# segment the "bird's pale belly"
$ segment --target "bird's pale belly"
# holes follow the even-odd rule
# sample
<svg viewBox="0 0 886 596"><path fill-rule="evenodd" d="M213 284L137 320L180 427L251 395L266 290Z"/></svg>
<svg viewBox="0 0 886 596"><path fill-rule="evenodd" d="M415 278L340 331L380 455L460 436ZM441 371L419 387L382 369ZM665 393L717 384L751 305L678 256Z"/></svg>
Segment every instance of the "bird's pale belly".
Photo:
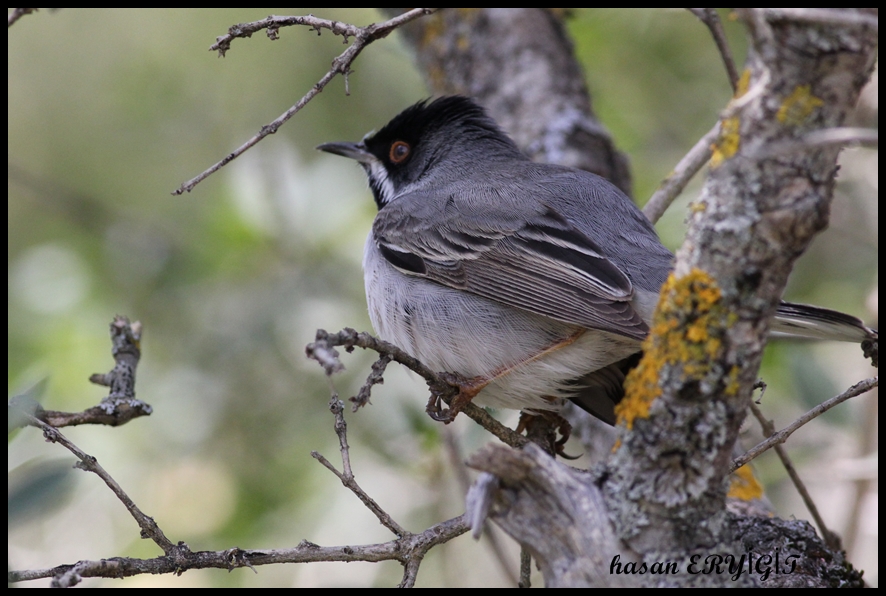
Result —
<svg viewBox="0 0 886 596"><path fill-rule="evenodd" d="M400 272L383 259L370 238L364 256L364 271L370 318L377 333L384 339L407 351L433 370L459 373L466 378L483 377L491 382L474 400L478 404L501 408L559 409L564 398L576 393L575 379L626 357L639 349L638 341L616 335L567 324Z"/></svg>

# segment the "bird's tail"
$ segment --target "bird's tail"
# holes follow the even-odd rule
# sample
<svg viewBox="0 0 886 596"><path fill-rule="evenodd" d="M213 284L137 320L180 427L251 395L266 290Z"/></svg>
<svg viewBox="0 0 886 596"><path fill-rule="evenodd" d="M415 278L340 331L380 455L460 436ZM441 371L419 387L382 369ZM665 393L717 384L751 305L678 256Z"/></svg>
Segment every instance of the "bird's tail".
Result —
<svg viewBox="0 0 886 596"><path fill-rule="evenodd" d="M847 341L861 344L866 357L871 359L872 364L878 367L878 330L867 327L860 319L840 312L810 305L782 302L777 309L771 332L775 337L785 337ZM638 353L589 374L576 381L577 393L569 399L581 408L607 423L614 426L616 419L614 408L624 396L623 381L628 372L638 364L643 352Z"/></svg>
<svg viewBox="0 0 886 596"><path fill-rule="evenodd" d="M860 343L867 341L878 342L878 330L869 328L858 318L839 312L815 306L783 302L778 306L772 328L772 332L774 336L830 340Z"/></svg>

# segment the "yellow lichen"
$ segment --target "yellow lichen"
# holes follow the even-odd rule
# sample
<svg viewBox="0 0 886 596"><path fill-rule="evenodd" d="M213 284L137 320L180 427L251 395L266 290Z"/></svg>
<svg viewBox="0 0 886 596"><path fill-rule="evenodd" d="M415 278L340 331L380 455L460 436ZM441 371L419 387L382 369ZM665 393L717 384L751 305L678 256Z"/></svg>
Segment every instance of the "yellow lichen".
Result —
<svg viewBox="0 0 886 596"><path fill-rule="evenodd" d="M779 122L788 126L797 126L801 124L818 108L824 104L823 100L817 97L812 94L810 85L801 85L796 88L782 103L778 110L777 117Z"/></svg>
<svg viewBox="0 0 886 596"><path fill-rule="evenodd" d="M628 428L632 427L634 420L648 417L651 404L662 392L658 384L659 372L666 366L677 367L685 378L695 377L700 378L709 373L711 365L722 353L722 343L719 334L728 318L722 307L720 291L713 279L706 273L694 268L689 274L677 279L673 273L665 283L652 325L651 333L643 345L644 355L639 364L628 376L625 383L626 395L616 408L617 419Z"/></svg>
<svg viewBox="0 0 886 596"><path fill-rule="evenodd" d="M731 476L730 481L730 486L727 497L740 499L746 501L763 498L763 488L748 465L744 465L736 470Z"/></svg>
<svg viewBox="0 0 886 596"><path fill-rule="evenodd" d="M730 369L727 378L726 386L724 390L724 393L729 396L733 396L737 394L740 388L739 377L740 367L733 365Z"/></svg>
<svg viewBox="0 0 886 596"><path fill-rule="evenodd" d="M710 161L711 167L715 168L736 154L740 145L740 120L738 114L722 119L719 137L712 147L712 156ZM751 75L750 70L745 69L737 82L734 97L735 99L739 98L745 94L749 88Z"/></svg>
<svg viewBox="0 0 886 596"><path fill-rule="evenodd" d="M739 98L745 94L748 90L750 85L750 81L751 73L749 69L745 69L740 76L740 77L736 84L736 90L734 96L735 98Z"/></svg>
<svg viewBox="0 0 886 596"><path fill-rule="evenodd" d="M724 119L721 123L720 135L712 148L713 151L710 163L714 169L736 154L740 145L740 121L737 115Z"/></svg>

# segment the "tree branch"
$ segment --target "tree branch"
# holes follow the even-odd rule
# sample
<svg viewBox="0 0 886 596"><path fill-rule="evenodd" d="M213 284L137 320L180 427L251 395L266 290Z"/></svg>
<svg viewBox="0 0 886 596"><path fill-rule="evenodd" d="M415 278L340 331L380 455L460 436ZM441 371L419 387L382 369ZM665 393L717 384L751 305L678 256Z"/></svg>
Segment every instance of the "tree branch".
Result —
<svg viewBox="0 0 886 596"><path fill-rule="evenodd" d="M748 463L766 451L775 446L783 443L797 430L815 418L839 404L851 398L865 393L878 386L878 376L857 383L842 393L833 397L813 408L795 420L781 431L768 433L769 437L733 461L729 472L731 472Z"/></svg>
<svg viewBox="0 0 886 596"><path fill-rule="evenodd" d="M328 376L344 368L339 359L335 346L343 346L349 352L358 347L375 351L408 368L424 378L433 394L440 395L447 405L458 392L458 387L447 382L445 377L431 370L419 361L395 345L376 338L365 332L357 332L353 329L347 328L335 334L331 334L321 329L317 331L315 341L306 347L307 356L319 362ZM462 412L506 444L515 447L521 447L527 443L527 439L501 424L483 409L469 402ZM368 402L369 391L359 393L366 398L350 398L356 409ZM365 389L372 384L368 382L364 385ZM369 378L375 378L372 372Z"/></svg>
<svg viewBox="0 0 886 596"><path fill-rule="evenodd" d="M718 122L711 130L702 137L678 163L670 174L663 181L647 202L643 209L644 214L652 223L656 223L693 177L709 161L712 154L712 147L720 132L720 123Z"/></svg>
<svg viewBox="0 0 886 596"><path fill-rule="evenodd" d="M55 428L88 424L96 424L110 426L120 426L135 418L150 415L153 411L151 406L135 398L135 385L136 371L140 357L140 343L142 328L140 322L129 323L128 317L117 315L110 325L110 332L112 344L112 354L115 360L115 367L107 373L95 373L88 379L95 384L110 387L110 393L97 405L80 412L63 412L43 409L41 405L35 402L14 398L10 402L10 408L29 414ZM28 423L22 420L17 426L23 426Z"/></svg>
<svg viewBox="0 0 886 596"><path fill-rule="evenodd" d="M28 14L30 14L38 10L38 8L13 8L12 12L8 13L8 28L12 26L15 23L22 17Z"/></svg>
<svg viewBox="0 0 886 596"><path fill-rule="evenodd" d="M878 131L870 129L845 127L839 127L813 131L796 140L790 140L774 144L770 146L760 148L757 154L759 158L773 158L808 151L813 148L822 148L866 147L873 148L878 147Z"/></svg>
<svg viewBox="0 0 886 596"><path fill-rule="evenodd" d="M827 527L804 483L802 481L786 451L781 445L775 445L774 448L791 480L815 521L824 540L830 549L836 552L842 550L839 537ZM766 419L759 407L752 400L749 406L752 413L758 421L766 434L771 436L775 431L774 426L770 420Z"/></svg>
<svg viewBox="0 0 886 596"><path fill-rule="evenodd" d="M736 91L739 78L738 72L727 40L719 16L714 8L689 8L688 10L706 25L710 31L726 68L728 78L733 91Z"/></svg>
<svg viewBox="0 0 886 596"><path fill-rule="evenodd" d="M778 21L804 22L814 24L835 25L849 27L868 27L878 32L878 17L876 13L870 14L863 12L855 12L842 9L810 8L764 8L756 10L762 11L767 20Z"/></svg>
<svg viewBox="0 0 886 596"><path fill-rule="evenodd" d="M374 562L394 560L406 564L421 559L430 549L468 531L464 518L460 516L435 525L418 534L410 534L389 542L368 545L323 547L305 540L294 548L284 549L243 549L236 547L221 551L190 551L184 543L178 543L183 551L175 557L165 556L149 559L119 557L59 566L48 569L15 571L8 572L8 583L46 578L58 578L59 587L77 584L80 578L91 577L119 578L145 574L180 574L188 570L214 568L231 570L241 567L253 568L262 565L288 563L329 562L351 562L355 561Z"/></svg>
<svg viewBox="0 0 886 596"><path fill-rule="evenodd" d="M372 24L363 28L313 17L277 17L271 16L261 21L236 25L231 28L227 35L220 36L209 50L217 50L222 57L229 48L231 41L237 37L250 37L252 33L266 28L271 39L276 39L278 29L284 26L303 25L308 26L320 33L321 29L326 28L344 37L346 44L348 37L354 37L354 42L332 62L332 68L294 105L272 122L262 127L259 132L221 160L197 176L184 183L171 194L178 195L191 191L200 182L235 159L264 138L277 132L278 128L304 107L312 99L323 90L330 81L340 74L345 77L345 88L348 95L347 78L350 72L350 66L366 46L377 40L385 37L396 28L422 16L433 13L435 9L425 8L417 8L384 22Z"/></svg>
<svg viewBox="0 0 886 596"><path fill-rule="evenodd" d="M347 425L343 416L343 404L334 390L330 399L329 407L335 418L335 432L339 438L344 472L340 472L323 456L314 450L310 454L338 477L342 484L357 496L361 501L378 519L382 525L401 538L409 533L393 520L390 515L381 508L376 501L369 496L359 485L356 481L350 466L349 447L347 441Z"/></svg>
<svg viewBox="0 0 886 596"><path fill-rule="evenodd" d="M124 505L141 529L142 538L150 538L169 556L177 554L181 544L175 545L170 541L152 518L141 511L127 494L102 466L98 462L96 458L84 452L65 437L61 432L35 417L27 416L31 425L41 429L47 441L60 444L70 451L80 460L76 467L93 473L100 477Z"/></svg>
<svg viewBox="0 0 886 596"><path fill-rule="evenodd" d="M547 587L609 587L638 585L638 576L610 574L610 561L618 554L624 562L636 558L614 535L601 494L593 481L593 475L561 464L533 443L518 451L491 443L468 458L468 465L484 472L475 482L468 497L468 512L473 511L470 503L477 498L476 491L484 493L480 500L486 500L488 513L503 529L528 548L542 570ZM527 516L534 520L530 525L525 522Z"/></svg>
<svg viewBox="0 0 886 596"><path fill-rule="evenodd" d="M340 445L344 472L340 472L318 452L312 452L312 456L339 478L398 539L384 544L324 548L306 541L291 549L269 550L246 550L235 547L222 551L191 551L185 542L172 543L150 516L145 514L94 457L82 451L59 431L13 403L9 409L27 424L41 429L48 441L61 444L79 459L76 467L93 473L100 477L124 505L141 529L141 537L151 539L165 552L164 556L151 559L119 557L62 565L47 569L8 571L8 583L53 577L53 587L67 587L75 585L84 577L118 578L148 573L182 573L188 569L254 567L258 565L292 562L337 561L368 561L397 560L404 566L403 588L414 585L421 562L430 549L464 534L470 528L463 515L435 525L420 533L411 533L395 522L357 483L351 468L346 423L343 416L343 404L333 388L330 404ZM118 316L111 325L115 356L119 365L108 374L93 375L93 381L112 387L112 395L134 396L134 365L139 355L140 326ZM326 354L325 364L329 373L341 367L333 348L321 344L315 348L316 358ZM352 346L359 343L356 331L344 334L355 339ZM379 341L368 336L369 343Z"/></svg>

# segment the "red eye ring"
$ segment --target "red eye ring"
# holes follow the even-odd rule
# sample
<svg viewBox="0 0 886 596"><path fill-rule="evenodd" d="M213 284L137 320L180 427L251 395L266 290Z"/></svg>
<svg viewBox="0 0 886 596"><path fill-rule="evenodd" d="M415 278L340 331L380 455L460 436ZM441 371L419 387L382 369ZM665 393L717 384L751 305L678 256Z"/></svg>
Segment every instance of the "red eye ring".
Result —
<svg viewBox="0 0 886 596"><path fill-rule="evenodd" d="M402 164L411 154L411 146L406 142L398 140L392 143L389 153L389 159L394 164Z"/></svg>

